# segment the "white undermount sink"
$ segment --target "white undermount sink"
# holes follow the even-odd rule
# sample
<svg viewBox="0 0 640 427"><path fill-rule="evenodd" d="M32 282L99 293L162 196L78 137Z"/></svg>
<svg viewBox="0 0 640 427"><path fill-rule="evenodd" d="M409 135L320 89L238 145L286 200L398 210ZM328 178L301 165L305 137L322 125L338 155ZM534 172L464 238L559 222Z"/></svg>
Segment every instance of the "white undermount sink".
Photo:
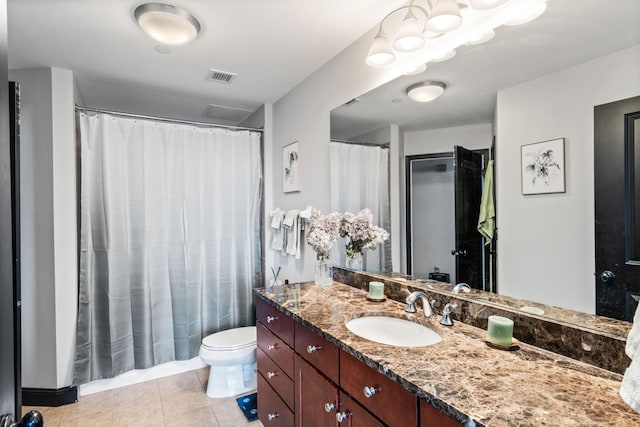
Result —
<svg viewBox="0 0 640 427"><path fill-rule="evenodd" d="M352 319L346 322L346 326L350 331L359 336L368 340L384 344L401 347L418 347L434 345L442 341L442 337L429 328L420 324L410 321L402 319L384 316L366 316Z"/></svg>

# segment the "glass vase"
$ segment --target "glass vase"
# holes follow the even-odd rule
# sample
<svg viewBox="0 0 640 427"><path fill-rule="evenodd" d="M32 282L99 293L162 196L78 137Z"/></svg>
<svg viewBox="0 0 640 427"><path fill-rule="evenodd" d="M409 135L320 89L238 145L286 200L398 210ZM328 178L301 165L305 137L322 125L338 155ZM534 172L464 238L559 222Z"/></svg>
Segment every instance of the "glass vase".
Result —
<svg viewBox="0 0 640 427"><path fill-rule="evenodd" d="M317 254L315 269L315 283L318 285L331 285L333 282L333 274L332 265L328 255Z"/></svg>
<svg viewBox="0 0 640 427"><path fill-rule="evenodd" d="M351 257L347 256L346 261L346 267L353 270L361 271L363 270L363 266L362 253L360 252L356 252L353 257Z"/></svg>

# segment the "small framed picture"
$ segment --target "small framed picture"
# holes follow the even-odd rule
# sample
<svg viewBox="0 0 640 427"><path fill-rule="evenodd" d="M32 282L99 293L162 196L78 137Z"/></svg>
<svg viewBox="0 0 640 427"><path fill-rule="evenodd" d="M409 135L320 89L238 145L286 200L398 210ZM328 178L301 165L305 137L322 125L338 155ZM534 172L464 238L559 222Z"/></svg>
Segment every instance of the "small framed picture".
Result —
<svg viewBox="0 0 640 427"><path fill-rule="evenodd" d="M283 176L283 192L285 193L301 191L299 179L299 169L300 159L299 144L297 141L283 147L283 168L282 172Z"/></svg>
<svg viewBox="0 0 640 427"><path fill-rule="evenodd" d="M521 168L522 190L522 195L561 193L565 193L565 173L564 138L557 139L529 144L521 146Z"/></svg>

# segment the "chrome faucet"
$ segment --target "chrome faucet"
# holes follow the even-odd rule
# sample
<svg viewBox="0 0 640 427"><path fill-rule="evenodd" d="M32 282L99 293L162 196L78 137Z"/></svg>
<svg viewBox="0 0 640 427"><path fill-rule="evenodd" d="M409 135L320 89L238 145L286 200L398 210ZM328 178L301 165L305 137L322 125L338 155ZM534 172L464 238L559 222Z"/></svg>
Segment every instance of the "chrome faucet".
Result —
<svg viewBox="0 0 640 427"><path fill-rule="evenodd" d="M415 291L410 294L406 299L406 305L405 310L406 312L415 313L417 312L415 305L415 302L419 297L422 301L423 309L424 313L424 317L431 317L433 313L432 307L427 295L420 291Z"/></svg>
<svg viewBox="0 0 640 427"><path fill-rule="evenodd" d="M452 292L453 294L457 294L461 291L463 291L465 293L469 293L471 290L470 286L468 284L464 283L459 283L453 287Z"/></svg>
<svg viewBox="0 0 640 427"><path fill-rule="evenodd" d="M452 309L456 308L458 304L452 303L447 303L443 309L443 315L439 323L445 326L453 326L453 321L450 316Z"/></svg>

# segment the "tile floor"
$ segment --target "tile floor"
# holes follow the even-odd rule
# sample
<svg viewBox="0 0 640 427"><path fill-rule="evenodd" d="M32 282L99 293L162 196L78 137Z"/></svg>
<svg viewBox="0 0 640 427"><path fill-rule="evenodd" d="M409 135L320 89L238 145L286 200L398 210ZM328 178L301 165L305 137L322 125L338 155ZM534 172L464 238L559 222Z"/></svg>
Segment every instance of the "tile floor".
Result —
<svg viewBox="0 0 640 427"><path fill-rule="evenodd" d="M34 408L42 412L46 427L62 427L89 426L94 427L119 426L164 426L168 427L191 426L226 427L263 427L260 421L248 422L240 410L233 397L217 399L208 398L205 393L208 376L208 367L198 370L184 373L107 391L80 397L78 403L57 407L23 407L23 414Z"/></svg>

